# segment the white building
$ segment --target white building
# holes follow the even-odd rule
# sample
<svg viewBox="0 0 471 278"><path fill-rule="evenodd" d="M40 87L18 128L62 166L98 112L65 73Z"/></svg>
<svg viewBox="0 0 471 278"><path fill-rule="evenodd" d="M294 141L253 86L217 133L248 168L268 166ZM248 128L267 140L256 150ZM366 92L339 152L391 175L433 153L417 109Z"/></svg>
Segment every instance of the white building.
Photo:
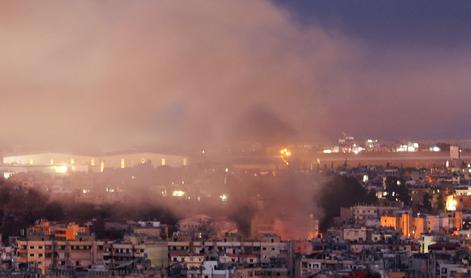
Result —
<svg viewBox="0 0 471 278"><path fill-rule="evenodd" d="M180 167L188 165L188 158L184 156L162 154L158 153L144 152L127 153L108 155L98 155L94 156L86 155L79 155L67 153L38 153L18 155L9 155L3 157L3 164L4 172L10 173L35 171L62 174L69 172L87 172L89 171L102 172L107 168L130 168L149 163L154 167L163 166Z"/></svg>

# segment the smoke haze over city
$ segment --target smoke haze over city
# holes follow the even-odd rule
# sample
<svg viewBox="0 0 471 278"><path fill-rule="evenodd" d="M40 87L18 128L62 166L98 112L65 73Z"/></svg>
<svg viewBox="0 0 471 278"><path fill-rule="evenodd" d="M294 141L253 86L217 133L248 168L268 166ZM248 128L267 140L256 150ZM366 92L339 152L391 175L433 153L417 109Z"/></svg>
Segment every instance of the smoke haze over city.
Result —
<svg viewBox="0 0 471 278"><path fill-rule="evenodd" d="M191 1L163 0L0 0L0 277L267 277L400 277L471 277L471 135L468 113L471 100L471 0L399 0L205 0Z"/></svg>
<svg viewBox="0 0 471 278"><path fill-rule="evenodd" d="M435 15L444 22L442 13L457 11L442 11L434 4L416 21L406 21L410 26L396 26L399 19L393 19L383 32L393 32L390 38L375 28L355 23L362 13L326 12L330 5L282 4L276 1L206 1L196 2L152 1L12 1L0 4L0 34L3 39L0 48L0 87L2 96L0 122L4 132L0 140L2 144L48 149L110 151L143 146L189 146L220 145L240 141L327 141L344 131L352 133L361 132L386 138L419 137L467 137L466 103L471 100L469 74L471 59L467 41L455 47L468 29L453 29L452 38L430 31L420 34L413 33ZM394 6L402 17L421 10L420 4ZM402 37L394 35L395 27L414 30ZM373 7L370 12L388 13Z"/></svg>

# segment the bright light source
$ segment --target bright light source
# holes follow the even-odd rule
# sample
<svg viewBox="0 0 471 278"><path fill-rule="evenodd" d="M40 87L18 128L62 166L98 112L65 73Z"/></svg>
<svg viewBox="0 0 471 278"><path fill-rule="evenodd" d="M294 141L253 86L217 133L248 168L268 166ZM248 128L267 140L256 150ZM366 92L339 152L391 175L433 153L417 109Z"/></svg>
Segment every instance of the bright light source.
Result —
<svg viewBox="0 0 471 278"><path fill-rule="evenodd" d="M187 194L183 191L181 190L176 190L172 192L172 196L175 197L183 197Z"/></svg>
<svg viewBox="0 0 471 278"><path fill-rule="evenodd" d="M355 154L359 154L361 152L365 150L364 148L359 146L354 146L356 147L352 148L352 152Z"/></svg>
<svg viewBox="0 0 471 278"><path fill-rule="evenodd" d="M225 172L228 173L229 171L229 169L227 168L225 168Z"/></svg>
<svg viewBox="0 0 471 278"><path fill-rule="evenodd" d="M332 150L330 149L325 149L324 148L323 153L327 154L331 154L332 152Z"/></svg>
<svg viewBox="0 0 471 278"><path fill-rule="evenodd" d="M13 174L12 172L5 172L4 171L3 176L5 180L10 178Z"/></svg>
<svg viewBox="0 0 471 278"><path fill-rule="evenodd" d="M55 168L54 169L55 173L60 174L64 174L68 172L68 166L66 165L57 165L53 167Z"/></svg>
<svg viewBox="0 0 471 278"><path fill-rule="evenodd" d="M290 151L286 148L284 148L280 150L280 157L283 162L287 165L289 165L289 163L287 159L288 158L292 155L291 151Z"/></svg>
<svg viewBox="0 0 471 278"><path fill-rule="evenodd" d="M227 201L227 195L225 194L220 195L219 198L222 199L220 200L224 202Z"/></svg>
<svg viewBox="0 0 471 278"><path fill-rule="evenodd" d="M292 155L291 151L290 151L286 148L284 148L280 150L280 154L283 156L287 156L288 157Z"/></svg>
<svg viewBox="0 0 471 278"><path fill-rule="evenodd" d="M448 195L446 201L446 210L449 211L456 211L457 207L457 201L454 197L453 195Z"/></svg>

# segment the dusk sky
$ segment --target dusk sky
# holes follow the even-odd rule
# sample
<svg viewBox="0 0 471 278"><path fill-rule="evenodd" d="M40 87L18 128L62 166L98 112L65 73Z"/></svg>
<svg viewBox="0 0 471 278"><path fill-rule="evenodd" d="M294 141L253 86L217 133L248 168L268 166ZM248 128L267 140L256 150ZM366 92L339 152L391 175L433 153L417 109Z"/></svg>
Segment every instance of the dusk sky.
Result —
<svg viewBox="0 0 471 278"><path fill-rule="evenodd" d="M471 100L471 1L332 1L209 1L3 1L0 5L0 95L0 123L3 128L0 144L47 148L113 150L141 146L226 144L241 140L323 142L336 138L344 131L359 137L377 137L385 139L414 138L469 138L469 104Z"/></svg>

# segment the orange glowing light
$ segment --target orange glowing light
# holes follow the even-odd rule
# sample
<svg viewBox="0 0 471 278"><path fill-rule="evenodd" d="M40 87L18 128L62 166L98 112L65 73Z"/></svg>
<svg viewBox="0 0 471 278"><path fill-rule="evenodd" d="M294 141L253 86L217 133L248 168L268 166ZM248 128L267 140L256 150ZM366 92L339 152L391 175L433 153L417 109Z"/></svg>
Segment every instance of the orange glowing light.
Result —
<svg viewBox="0 0 471 278"><path fill-rule="evenodd" d="M288 158L292 155L291 151L286 148L282 148L280 151L280 157L283 162L287 165L289 165Z"/></svg>

